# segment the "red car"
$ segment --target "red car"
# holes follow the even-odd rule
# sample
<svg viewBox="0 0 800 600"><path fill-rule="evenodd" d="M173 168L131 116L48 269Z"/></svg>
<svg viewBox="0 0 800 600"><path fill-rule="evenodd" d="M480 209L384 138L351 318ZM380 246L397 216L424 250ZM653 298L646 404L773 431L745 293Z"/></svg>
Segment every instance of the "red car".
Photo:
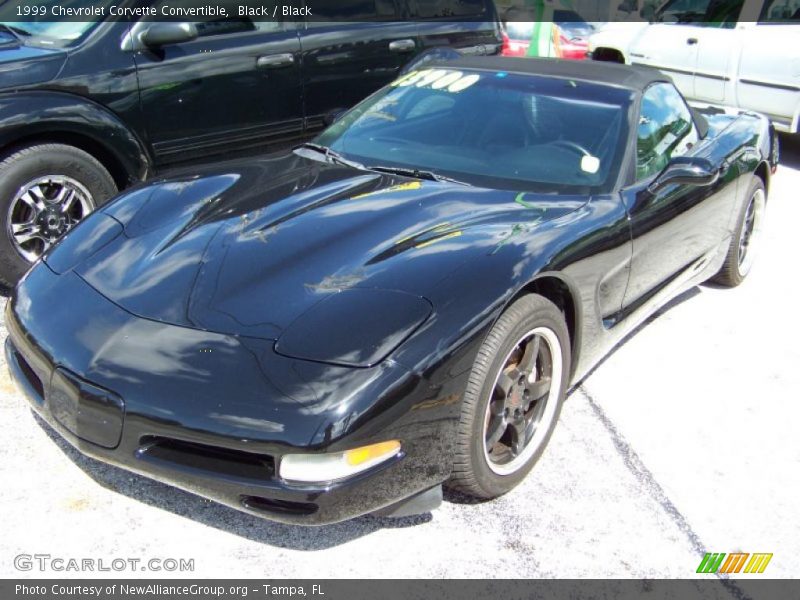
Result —
<svg viewBox="0 0 800 600"><path fill-rule="evenodd" d="M584 21L575 13L571 11L557 10L554 13L554 19L559 31L559 41L560 57L568 59L581 60L586 58L588 50L588 39L595 29L592 25ZM529 46L535 23L531 22L524 22L510 21L505 23L502 52L503 56L526 56Z"/></svg>

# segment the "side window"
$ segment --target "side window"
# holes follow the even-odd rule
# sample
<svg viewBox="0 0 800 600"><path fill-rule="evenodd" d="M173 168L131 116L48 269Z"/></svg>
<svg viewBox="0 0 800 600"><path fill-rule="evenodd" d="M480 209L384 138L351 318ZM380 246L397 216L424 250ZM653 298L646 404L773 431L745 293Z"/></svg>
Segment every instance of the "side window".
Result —
<svg viewBox="0 0 800 600"><path fill-rule="evenodd" d="M486 14L486 0L416 0L417 10L417 16L422 18L475 17Z"/></svg>
<svg viewBox="0 0 800 600"><path fill-rule="evenodd" d="M655 21L659 22L725 28L733 28L736 24L745 0L670 0L656 11Z"/></svg>
<svg viewBox="0 0 800 600"><path fill-rule="evenodd" d="M698 136L691 113L683 99L671 84L662 83L653 85L646 90L643 96L637 135L637 155L636 172L637 180L648 178L660 172L673 157L682 155L688 152L698 140Z"/></svg>
<svg viewBox="0 0 800 600"><path fill-rule="evenodd" d="M244 16L239 16L239 8L240 2L236 0L219 0L214 4L214 8L225 9L227 16L217 14L196 18L193 22L197 29L199 38L257 31L264 32L275 32L283 30L282 15L275 20L252 18ZM186 21L191 19L181 15L171 16L166 16L162 9L166 9L167 13L177 5L173 0L157 0L151 4L155 9L158 16L147 20L158 21Z"/></svg>
<svg viewBox="0 0 800 600"><path fill-rule="evenodd" d="M313 27L318 20L322 24L329 21L346 22L398 20L400 16L394 0L337 0L313 3L313 15L308 18L308 24Z"/></svg>
<svg viewBox="0 0 800 600"><path fill-rule="evenodd" d="M789 23L800 23L800 0L766 0L763 6L758 22L760 24Z"/></svg>

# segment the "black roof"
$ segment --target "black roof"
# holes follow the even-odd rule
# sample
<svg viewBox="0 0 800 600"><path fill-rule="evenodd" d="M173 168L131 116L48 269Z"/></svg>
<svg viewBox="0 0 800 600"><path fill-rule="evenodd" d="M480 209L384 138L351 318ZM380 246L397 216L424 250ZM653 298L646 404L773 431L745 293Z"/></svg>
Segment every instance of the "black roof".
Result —
<svg viewBox="0 0 800 600"><path fill-rule="evenodd" d="M500 71L577 80L621 87L638 91L642 91L653 82L671 82L670 77L656 69L642 66L631 66L608 62L585 60L581 61L545 58L526 58L491 56L465 57L441 62L435 60L425 66L439 66L443 67Z"/></svg>

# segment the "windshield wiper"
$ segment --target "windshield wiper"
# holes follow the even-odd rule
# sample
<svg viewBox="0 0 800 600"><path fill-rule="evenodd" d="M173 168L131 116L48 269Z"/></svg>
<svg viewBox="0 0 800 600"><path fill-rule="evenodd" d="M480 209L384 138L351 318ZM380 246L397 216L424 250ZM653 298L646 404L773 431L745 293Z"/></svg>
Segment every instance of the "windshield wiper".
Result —
<svg viewBox="0 0 800 600"><path fill-rule="evenodd" d="M326 146L309 142L296 147L299 149L308 149L323 155L330 161L339 164L355 168L363 169L365 167L362 164L348 159L337 152Z"/></svg>
<svg viewBox="0 0 800 600"><path fill-rule="evenodd" d="M471 184L456 179L441 175L431 171L412 168L385 166L371 166L365 167L370 170L385 173L394 174L424 180L443 182L448 182L471 187Z"/></svg>
<svg viewBox="0 0 800 600"><path fill-rule="evenodd" d="M4 23L0 23L0 31L4 31L10 33L19 40L21 41L21 36L31 37L31 33L21 28L15 26L11 26Z"/></svg>

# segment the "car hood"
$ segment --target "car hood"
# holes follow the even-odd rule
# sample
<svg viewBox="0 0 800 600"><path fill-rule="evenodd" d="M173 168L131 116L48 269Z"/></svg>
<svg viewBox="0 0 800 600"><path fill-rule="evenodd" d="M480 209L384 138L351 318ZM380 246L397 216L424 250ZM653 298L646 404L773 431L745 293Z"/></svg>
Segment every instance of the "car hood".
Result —
<svg viewBox="0 0 800 600"><path fill-rule="evenodd" d="M523 224L539 223L574 210L583 202L562 200L558 197L482 189L443 182L421 181L325 163L295 155L261 160L152 184L128 193L104 209L102 214L115 220L109 229L86 223L70 234L62 250L94 244L89 256L71 268L100 293L135 315L159 321L228 334L274 339L300 315L333 294L349 288L389 290L423 299L435 284L467 261L490 253ZM375 310L390 310L381 295L375 294ZM362 296L360 305L365 312L372 309Z"/></svg>
<svg viewBox="0 0 800 600"><path fill-rule="evenodd" d="M66 52L57 49L33 47L22 44L9 43L0 46L0 90L8 89L50 81L58 74L63 66L67 56Z"/></svg>

